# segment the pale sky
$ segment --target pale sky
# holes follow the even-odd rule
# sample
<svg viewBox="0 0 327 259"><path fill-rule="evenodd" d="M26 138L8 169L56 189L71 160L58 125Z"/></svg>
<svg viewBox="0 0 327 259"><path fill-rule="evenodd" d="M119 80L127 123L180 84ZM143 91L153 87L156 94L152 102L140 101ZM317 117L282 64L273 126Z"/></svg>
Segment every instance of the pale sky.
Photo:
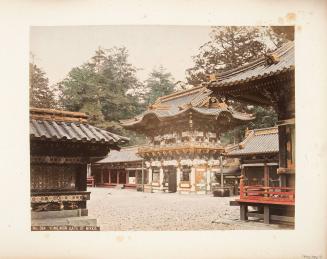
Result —
<svg viewBox="0 0 327 259"><path fill-rule="evenodd" d="M45 71L49 79L51 85L60 81L64 78L73 67L79 66L93 56L95 50L100 46L104 48L108 48L124 46L128 49L130 55L129 62L138 68L143 68L136 74L141 81L145 80L153 68L162 65L171 73L176 81L185 81L185 70L193 65L192 56L197 54L199 47L209 40L209 34L212 28L208 26L60 26L46 27L31 27L30 34L30 49L34 56L34 62Z"/></svg>

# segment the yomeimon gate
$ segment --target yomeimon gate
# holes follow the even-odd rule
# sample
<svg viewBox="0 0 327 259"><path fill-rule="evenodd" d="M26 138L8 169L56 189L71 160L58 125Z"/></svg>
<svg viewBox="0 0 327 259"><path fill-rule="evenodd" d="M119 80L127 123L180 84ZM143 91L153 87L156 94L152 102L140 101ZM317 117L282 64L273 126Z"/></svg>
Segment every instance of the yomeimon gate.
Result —
<svg viewBox="0 0 327 259"><path fill-rule="evenodd" d="M279 177L279 186L249 186L245 185L242 179L241 184L240 197L237 201L241 208L241 219L247 219L249 215L255 215L259 217L263 217L267 224L272 220L290 220L288 216L294 216L295 194L295 85L294 76L295 72L294 57L294 43L290 42L273 52L251 63L233 70L222 73L217 75L215 80L209 83L208 88L213 91L213 96L239 100L249 104L253 104L265 106L272 106L276 110L278 117L279 162L277 173ZM256 206L260 209L256 212L248 212L248 206Z"/></svg>
<svg viewBox="0 0 327 259"><path fill-rule="evenodd" d="M211 184L215 177L222 169L222 155L224 148L220 142L220 137L221 133L236 126L249 122L253 119L249 114L240 113L235 111L222 102L220 102L214 97L210 97L211 91L201 86L187 90L183 90L166 96L161 97L142 114L131 119L122 121L122 124L124 128L145 134L148 140L148 145L138 148L138 154L144 159L147 170L147 181L144 187L144 191L155 192L171 192L188 193L192 192L202 194L212 191Z"/></svg>
<svg viewBox="0 0 327 259"><path fill-rule="evenodd" d="M129 140L119 136L92 126L87 123L87 117L84 113L61 111L49 109L30 108L30 149L31 161L30 168L31 186L32 230L94 230L98 229L96 219L88 218L87 200L90 200L90 192L87 191L87 164L100 159L106 156L110 149L119 149L118 145L125 143Z"/></svg>

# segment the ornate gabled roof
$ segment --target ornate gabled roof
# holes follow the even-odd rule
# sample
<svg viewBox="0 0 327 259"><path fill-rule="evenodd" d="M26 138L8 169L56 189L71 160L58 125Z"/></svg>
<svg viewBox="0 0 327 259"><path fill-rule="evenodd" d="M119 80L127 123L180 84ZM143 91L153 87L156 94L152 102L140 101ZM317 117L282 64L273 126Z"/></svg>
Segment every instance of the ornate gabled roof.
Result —
<svg viewBox="0 0 327 259"><path fill-rule="evenodd" d="M119 163L128 162L138 162L144 160L139 156L137 154L138 150L138 146L132 146L134 147L129 147L123 148L119 151L114 150L110 151L110 152L107 157L95 163L98 164Z"/></svg>
<svg viewBox="0 0 327 259"><path fill-rule="evenodd" d="M236 112L224 103L214 103L210 102L211 95L212 91L202 86L200 86L185 90L179 91L169 95L158 98L154 104L149 106L148 110L137 116L131 119L121 121L122 125L127 128L135 126L142 123L145 118L153 116L160 121L181 115L192 110L195 115L197 113L204 116L216 116L216 118L223 113L228 113L233 119L241 121L246 121L253 120L252 116L248 114Z"/></svg>
<svg viewBox="0 0 327 259"><path fill-rule="evenodd" d="M245 139L240 143L226 150L226 155L228 156L237 157L241 156L258 154L277 153L279 152L278 127L271 127L273 128L256 129L247 131Z"/></svg>
<svg viewBox="0 0 327 259"><path fill-rule="evenodd" d="M284 72L289 72L294 71L295 67L294 48L294 42L290 41L279 48L263 57L256 60L248 64L239 67L216 75L216 80L209 83L208 87L213 89L214 88L228 89L231 85L236 85L252 81L265 78L283 73Z"/></svg>
<svg viewBox="0 0 327 259"><path fill-rule="evenodd" d="M111 145L118 145L127 143L129 139L87 124L87 115L84 113L63 111L50 109L30 108L30 138L34 140L42 140L65 141L80 142L101 143L105 143Z"/></svg>

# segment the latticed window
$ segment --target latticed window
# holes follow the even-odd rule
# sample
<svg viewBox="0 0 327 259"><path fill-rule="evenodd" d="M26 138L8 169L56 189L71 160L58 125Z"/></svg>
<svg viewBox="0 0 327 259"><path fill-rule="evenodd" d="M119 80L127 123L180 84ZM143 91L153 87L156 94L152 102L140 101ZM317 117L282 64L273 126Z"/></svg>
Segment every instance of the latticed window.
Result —
<svg viewBox="0 0 327 259"><path fill-rule="evenodd" d="M187 166L183 166L181 174L181 181L190 181L191 168Z"/></svg>
<svg viewBox="0 0 327 259"><path fill-rule="evenodd" d="M31 168L31 184L32 190L38 191L39 190L63 190L61 189L71 190L75 189L76 177L76 166L72 165L63 165L65 166L57 165L33 165Z"/></svg>
<svg viewBox="0 0 327 259"><path fill-rule="evenodd" d="M165 168L164 170L163 179L163 184L167 184L166 183L168 184L169 180L169 169Z"/></svg>
<svg viewBox="0 0 327 259"><path fill-rule="evenodd" d="M152 177L152 181L156 183L159 183L160 179L160 175L159 168L157 169L153 169Z"/></svg>

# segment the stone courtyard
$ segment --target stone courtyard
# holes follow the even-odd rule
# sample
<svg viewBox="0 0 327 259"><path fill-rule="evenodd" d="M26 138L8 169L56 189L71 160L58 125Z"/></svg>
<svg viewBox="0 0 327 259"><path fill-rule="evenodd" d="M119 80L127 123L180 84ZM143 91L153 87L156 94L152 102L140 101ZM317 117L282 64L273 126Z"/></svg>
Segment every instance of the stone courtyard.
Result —
<svg viewBox="0 0 327 259"><path fill-rule="evenodd" d="M142 231L151 231L202 230L246 230L289 229L289 226L273 224L267 225L258 221L250 221L244 222L239 220L239 207L229 206L229 202L236 197L214 197L211 195L201 195L189 194L183 195L176 193L145 193L132 190L105 188L87 188L91 193L91 200L88 202L89 216L98 219L98 224L103 231L131 231L135 230Z"/></svg>

